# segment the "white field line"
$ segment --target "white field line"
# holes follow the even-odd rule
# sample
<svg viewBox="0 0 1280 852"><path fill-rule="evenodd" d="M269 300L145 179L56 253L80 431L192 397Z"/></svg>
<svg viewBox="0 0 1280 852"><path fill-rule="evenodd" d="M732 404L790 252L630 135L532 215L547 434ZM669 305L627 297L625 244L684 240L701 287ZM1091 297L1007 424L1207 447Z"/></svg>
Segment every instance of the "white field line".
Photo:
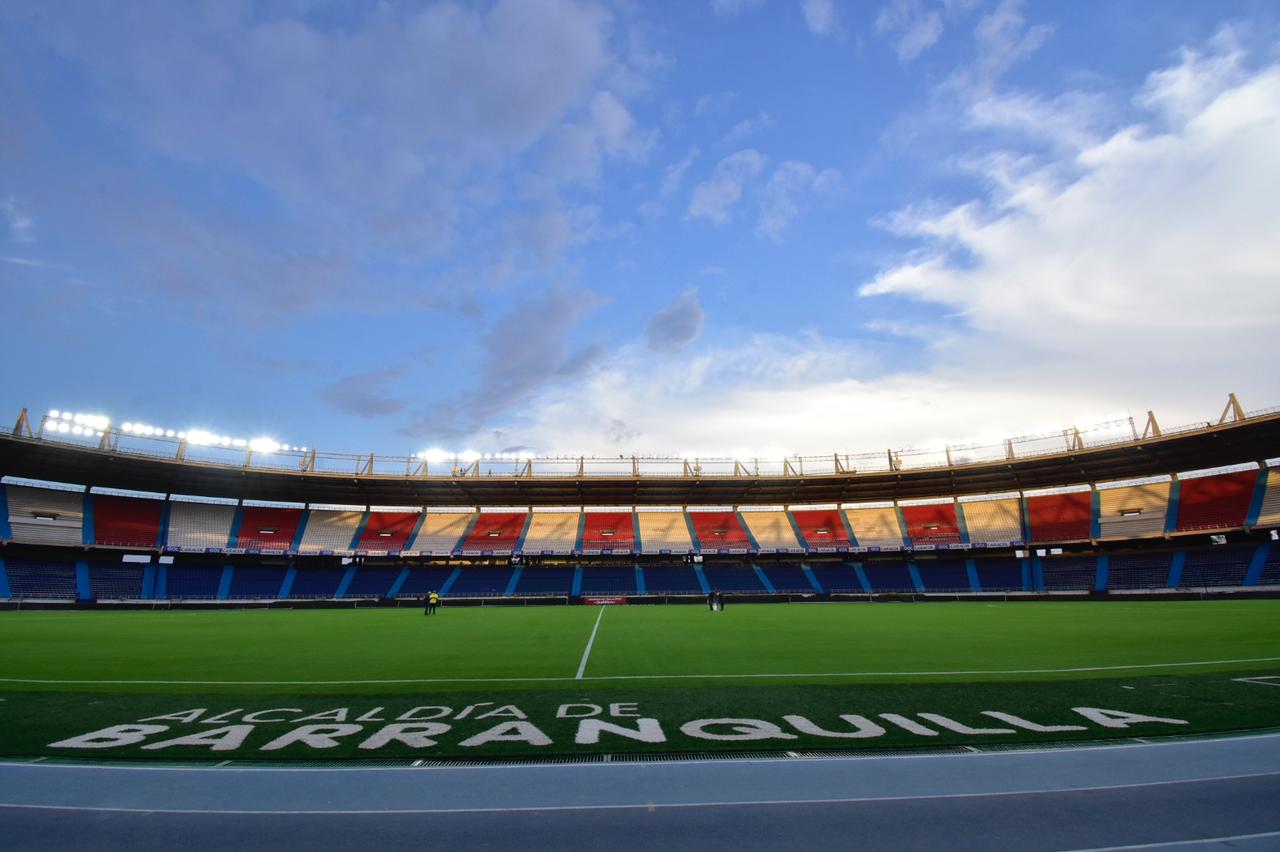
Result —
<svg viewBox="0 0 1280 852"><path fill-rule="evenodd" d="M608 675L562 677L500 677L309 680L184 680L136 679L43 679L0 677L0 683L46 684L129 685L291 686L316 685L491 683L521 683L629 680L765 679L863 677L916 677L1077 673L1175 668L1233 664L1278 662L1280 657L1253 658L1061 668L980 670L891 671L828 672Z"/></svg>
<svg viewBox="0 0 1280 852"><path fill-rule="evenodd" d="M581 680L584 678L584 674L605 608L606 607L602 605L599 610L599 613L585 649L574 679Z"/></svg>

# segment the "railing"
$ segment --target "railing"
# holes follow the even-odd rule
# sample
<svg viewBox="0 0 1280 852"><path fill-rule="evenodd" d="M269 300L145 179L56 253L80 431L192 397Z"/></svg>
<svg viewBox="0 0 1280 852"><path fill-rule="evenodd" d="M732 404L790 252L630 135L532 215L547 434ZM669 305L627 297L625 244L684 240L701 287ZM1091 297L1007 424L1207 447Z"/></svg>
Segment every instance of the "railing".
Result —
<svg viewBox="0 0 1280 852"><path fill-rule="evenodd" d="M246 447L193 443L183 433L142 435L108 423L100 430L90 428L67 429L66 419L45 415L32 425L24 408L12 435L35 442L66 444L117 456L178 461L189 465L324 475L359 476L378 479L451 479L464 478L559 479L630 478L634 479L789 478L958 468L1135 444L1150 440L1213 430L1223 426L1277 415L1280 406L1245 413L1232 396L1220 419L1153 431L1154 418L1150 413L1146 429L1141 432L1132 417L1058 431L1010 438L997 443L894 449L873 452L796 455L780 459L714 457L630 456L617 458L504 454L467 455L444 460L414 456L336 453L281 448L267 453Z"/></svg>

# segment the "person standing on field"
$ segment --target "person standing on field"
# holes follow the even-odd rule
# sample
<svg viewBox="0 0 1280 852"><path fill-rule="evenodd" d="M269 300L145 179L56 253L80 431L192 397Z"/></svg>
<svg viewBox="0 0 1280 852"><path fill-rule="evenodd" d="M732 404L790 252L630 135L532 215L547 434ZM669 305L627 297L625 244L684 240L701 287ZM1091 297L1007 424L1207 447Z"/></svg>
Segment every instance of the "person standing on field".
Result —
<svg viewBox="0 0 1280 852"><path fill-rule="evenodd" d="M719 595L718 590L714 589L707 594L707 599L709 611L714 611L716 610L718 595Z"/></svg>
<svg viewBox="0 0 1280 852"><path fill-rule="evenodd" d="M428 609L429 613L434 614L436 611L439 604L439 595L434 589L429 593L428 602Z"/></svg>

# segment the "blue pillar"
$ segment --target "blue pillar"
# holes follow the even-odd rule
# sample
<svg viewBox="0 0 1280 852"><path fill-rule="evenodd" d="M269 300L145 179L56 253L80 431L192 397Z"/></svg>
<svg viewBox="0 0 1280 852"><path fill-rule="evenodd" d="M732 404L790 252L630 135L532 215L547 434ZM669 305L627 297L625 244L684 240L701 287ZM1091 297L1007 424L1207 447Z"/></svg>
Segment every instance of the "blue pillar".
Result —
<svg viewBox="0 0 1280 852"><path fill-rule="evenodd" d="M167 585L168 565L164 564L158 564L156 570L155 588L153 598L162 600L167 598Z"/></svg>
<svg viewBox="0 0 1280 852"><path fill-rule="evenodd" d="M965 560L966 569L971 591L976 593L981 591L981 584L974 559L970 558Z"/></svg>
<svg viewBox="0 0 1280 852"><path fill-rule="evenodd" d="M298 525L289 549L295 552L299 551L310 519L310 508L304 508L300 516Z"/></svg>
<svg viewBox="0 0 1280 852"><path fill-rule="evenodd" d="M401 588L409 576L409 570L407 566L403 566L400 573L387 592L387 597L392 598L397 598Z"/></svg>
<svg viewBox="0 0 1280 852"><path fill-rule="evenodd" d="M579 512L579 518L574 546L574 554L582 553L585 532L586 516L586 511Z"/></svg>
<svg viewBox="0 0 1280 852"><path fill-rule="evenodd" d="M1095 540L1099 538L1101 533L1100 518L1100 492L1095 488L1091 488L1091 514L1090 537Z"/></svg>
<svg viewBox="0 0 1280 852"><path fill-rule="evenodd" d="M1178 516L1180 505L1180 499L1181 481L1175 479L1171 484L1170 492L1166 510L1166 514L1164 532L1167 535L1174 533L1177 529Z"/></svg>
<svg viewBox="0 0 1280 852"><path fill-rule="evenodd" d="M0 558L0 598L8 599L12 597L12 592L9 583L3 558ZM0 487L0 493L4 488Z"/></svg>
<svg viewBox="0 0 1280 852"><path fill-rule="evenodd" d="M353 535L352 540L348 549L354 551L359 549L359 545L369 522L371 515L371 511L366 510L362 516ZM296 539L296 543L293 549L297 550L301 540L302 523L299 528L299 534Z"/></svg>
<svg viewBox="0 0 1280 852"><path fill-rule="evenodd" d="M637 594L642 595L647 594L646 582L642 567L638 562L635 566L635 575Z"/></svg>
<svg viewBox="0 0 1280 852"><path fill-rule="evenodd" d="M244 508L243 504L238 504L235 509L229 533L227 548L234 548L238 547L238 541L244 518Z"/></svg>
<svg viewBox="0 0 1280 852"><path fill-rule="evenodd" d="M1243 582L1244 586L1254 586L1258 585L1272 546L1272 541L1263 541L1256 549L1251 559L1249 567Z"/></svg>
<svg viewBox="0 0 1280 852"><path fill-rule="evenodd" d="M159 532L157 540L157 546L161 549L165 548L168 542L169 528L169 524L171 512L171 504L167 498L162 504L159 525Z"/></svg>
<svg viewBox="0 0 1280 852"><path fill-rule="evenodd" d="M1104 591L1108 588L1109 572L1109 555L1103 554L1098 557L1096 563L1096 573L1094 590L1098 592Z"/></svg>
<svg viewBox="0 0 1280 852"><path fill-rule="evenodd" d="M1021 517L1021 526L1024 543L1029 545L1032 541L1032 533L1029 508L1027 499L1024 494L1020 499Z"/></svg>
<svg viewBox="0 0 1280 852"><path fill-rule="evenodd" d="M915 562L912 561L907 563L909 574L917 592L923 593L925 591L918 567Z"/></svg>
<svg viewBox="0 0 1280 852"><path fill-rule="evenodd" d="M634 552L639 553L643 552L640 526L638 518L638 513L633 510L632 513L633 535L634 544L633 547Z"/></svg>
<svg viewBox="0 0 1280 852"><path fill-rule="evenodd" d="M292 588L296 579L297 571L295 566L291 564L287 569L283 579L281 587L278 593L278 599L283 600L288 599L292 591Z"/></svg>
<svg viewBox="0 0 1280 852"><path fill-rule="evenodd" d="M854 563L853 566L856 576L864 592L870 594L874 591L860 563Z"/></svg>
<svg viewBox="0 0 1280 852"><path fill-rule="evenodd" d="M514 570L504 593L504 596L511 597L515 595L517 586L521 577L523 570L523 566L516 566Z"/></svg>
<svg viewBox="0 0 1280 852"><path fill-rule="evenodd" d="M838 513L846 532L851 546L858 546L858 542L846 510L842 509L837 509Z"/></svg>
<svg viewBox="0 0 1280 852"><path fill-rule="evenodd" d="M461 573L461 568L455 568L450 575L445 581L437 593L443 597L450 589L459 577Z"/></svg>
<svg viewBox="0 0 1280 852"><path fill-rule="evenodd" d="M83 493L82 543L87 546L95 544L95 532L94 509L93 495L87 490Z"/></svg>
<svg viewBox="0 0 1280 852"><path fill-rule="evenodd" d="M786 510L785 515L788 521L799 546L807 552L810 547L801 530L798 523L793 514L790 510Z"/></svg>
<svg viewBox="0 0 1280 852"><path fill-rule="evenodd" d="M1030 563L1030 558L1023 558L1019 560L1021 572L1022 591L1032 591Z"/></svg>
<svg viewBox="0 0 1280 852"><path fill-rule="evenodd" d="M343 598L354 576L358 566L353 562L348 567L342 579L339 584L335 593L335 598Z"/></svg>
<svg viewBox="0 0 1280 852"><path fill-rule="evenodd" d="M1184 567L1186 559L1186 552L1183 550L1179 550L1174 553L1171 561L1170 570L1166 587L1171 589L1176 588L1180 585L1182 579Z"/></svg>
<svg viewBox="0 0 1280 852"><path fill-rule="evenodd" d="M1257 525L1268 486L1269 469L1263 468L1258 471L1253 492L1245 523L1245 529L1252 529Z"/></svg>
<svg viewBox="0 0 1280 852"><path fill-rule="evenodd" d="M825 594L825 591L809 566L805 564L800 566L808 581L815 591L820 594Z"/></svg>
<svg viewBox="0 0 1280 852"><path fill-rule="evenodd" d="M963 509L963 505L957 501L954 504L956 513L957 521L961 542L967 545L971 543L970 535L967 526L967 521Z"/></svg>
<svg viewBox="0 0 1280 852"><path fill-rule="evenodd" d="M418 536L426 518L426 511L420 511L410 534L406 540L404 550L412 550Z"/></svg>
<svg viewBox="0 0 1280 852"><path fill-rule="evenodd" d="M683 514L694 552L700 552L700 541L688 510L681 510ZM701 577L701 569L699 568L699 574Z"/></svg>
<svg viewBox="0 0 1280 852"><path fill-rule="evenodd" d="M701 565L695 564L693 567L696 577L704 594L710 593L711 589L706 579Z"/></svg>
<svg viewBox="0 0 1280 852"><path fill-rule="evenodd" d="M908 527L905 518L902 507L895 503L894 507L903 546L909 548L913 545L908 531Z"/></svg>
<svg viewBox="0 0 1280 852"><path fill-rule="evenodd" d="M156 565L153 563L148 563L144 568L143 573L141 595L142 599L148 600L154 598L156 575Z"/></svg>
<svg viewBox="0 0 1280 852"><path fill-rule="evenodd" d="M12 532L9 520L9 513L7 501L7 488L2 484L0 484L0 541L7 541L12 539Z"/></svg>
<svg viewBox="0 0 1280 852"><path fill-rule="evenodd" d="M575 566L570 593L572 597L576 597L580 596L581 592L583 577L583 569L581 565ZM579 535L581 536L581 527Z"/></svg>
<svg viewBox="0 0 1280 852"><path fill-rule="evenodd" d="M771 594L776 594L777 590L760 566L753 564L752 567L757 577L765 589Z"/></svg>
<svg viewBox="0 0 1280 852"><path fill-rule="evenodd" d="M751 531L744 519L742 513L739 511L735 513L736 518L746 535L749 542L750 547L754 550L758 552L759 548L758 542Z"/></svg>
<svg viewBox="0 0 1280 852"><path fill-rule="evenodd" d="M92 596L88 565L86 561L82 560L78 560L75 564L75 580L78 600L89 600Z"/></svg>
<svg viewBox="0 0 1280 852"><path fill-rule="evenodd" d="M229 593L234 572L234 565L224 565L221 576L217 596L217 600L228 600Z"/></svg>
<svg viewBox="0 0 1280 852"><path fill-rule="evenodd" d="M519 554L523 552L524 543L531 525L533 516L533 512L529 511L526 515L522 528L513 549L513 553Z"/></svg>
<svg viewBox="0 0 1280 852"><path fill-rule="evenodd" d="M453 555L460 555L464 548L465 543L474 530L475 526L477 525L480 513L476 512L472 516L458 541L453 548Z"/></svg>

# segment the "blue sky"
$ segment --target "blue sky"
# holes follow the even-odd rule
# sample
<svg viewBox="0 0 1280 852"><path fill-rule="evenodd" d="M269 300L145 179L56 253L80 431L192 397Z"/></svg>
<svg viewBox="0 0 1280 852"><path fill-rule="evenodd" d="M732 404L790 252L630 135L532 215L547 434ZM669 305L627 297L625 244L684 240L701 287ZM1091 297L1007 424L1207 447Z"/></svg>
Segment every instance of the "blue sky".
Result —
<svg viewBox="0 0 1280 852"><path fill-rule="evenodd" d="M1232 390L1251 408L1279 403L1280 297L1280 14L1272 2L1017 3L1008 0L613 3L529 0L491 3L13 3L0 10L0 276L7 355L0 369L0 410L64 408L344 451L411 453L419 450L772 455L980 440L1156 409L1167 423L1208 419Z"/></svg>

